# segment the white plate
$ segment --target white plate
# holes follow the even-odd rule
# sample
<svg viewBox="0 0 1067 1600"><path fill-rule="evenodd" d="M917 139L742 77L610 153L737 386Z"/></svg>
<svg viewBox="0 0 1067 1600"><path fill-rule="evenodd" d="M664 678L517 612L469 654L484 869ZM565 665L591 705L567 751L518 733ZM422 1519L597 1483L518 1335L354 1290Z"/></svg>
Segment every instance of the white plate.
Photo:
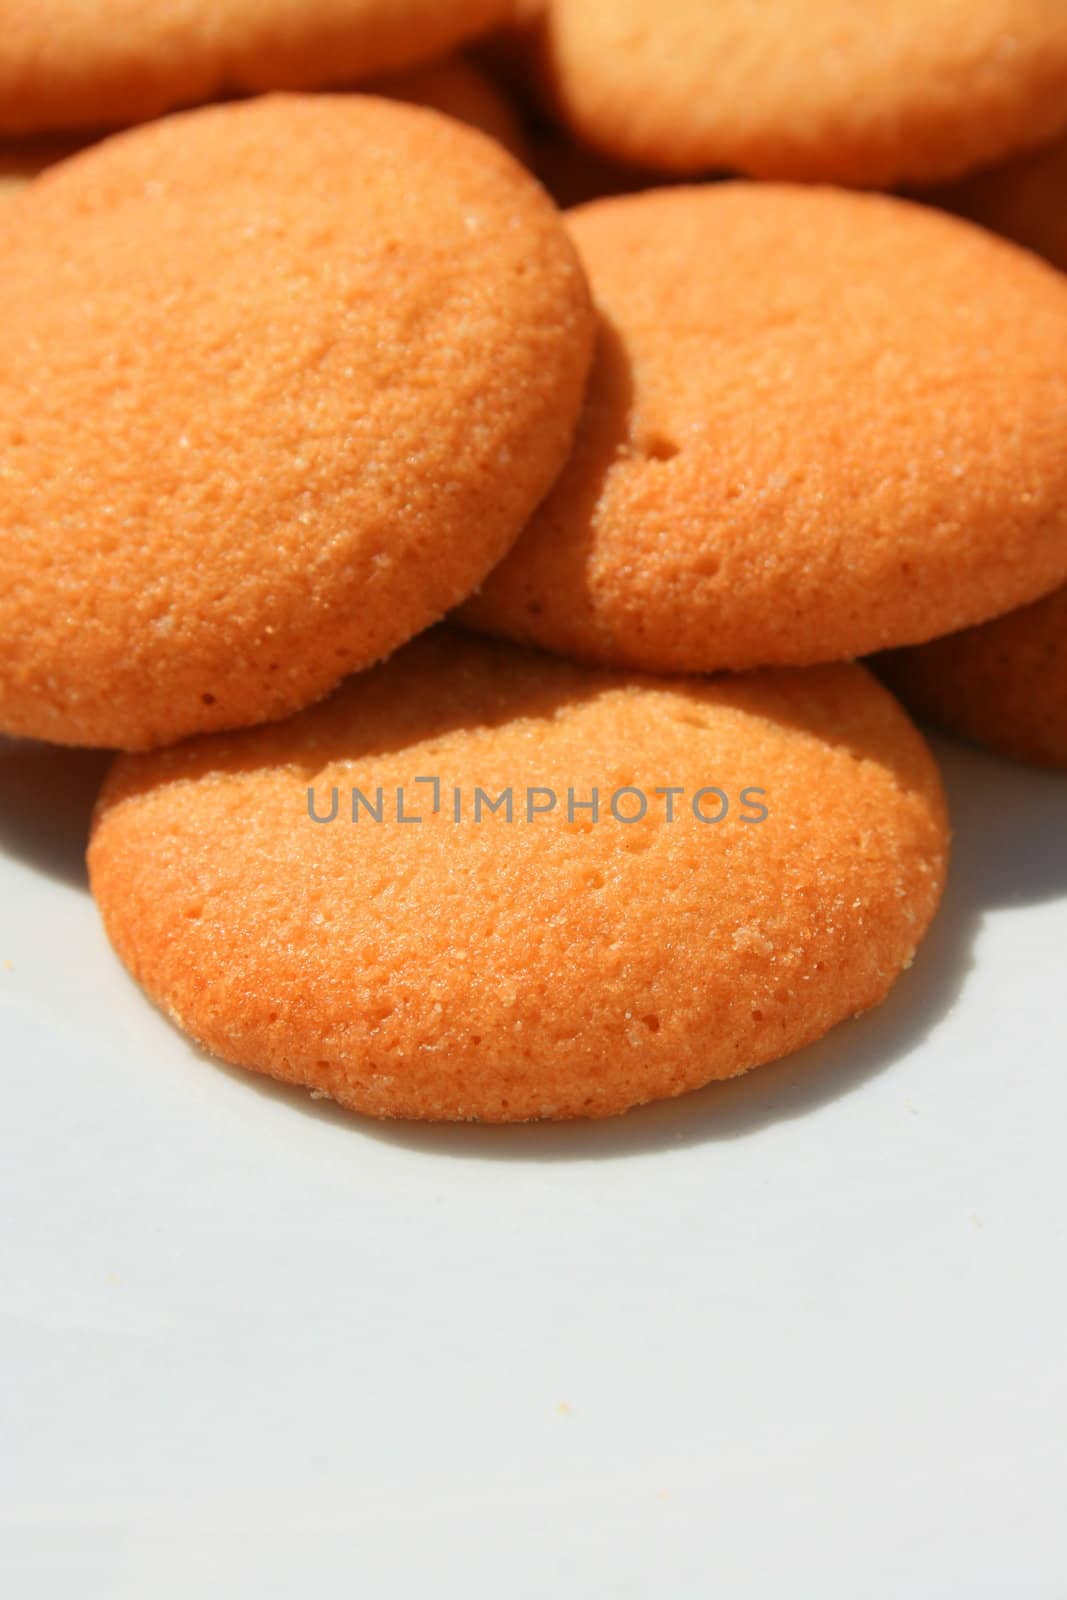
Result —
<svg viewBox="0 0 1067 1600"><path fill-rule="evenodd" d="M79 857L98 757L0 745L0 1047L3 1059L0 1572L12 1597L301 1595L579 1597L1011 1597L1067 1595L1067 1553L1060 1514L1066 1466L1064 1179L1067 1120L1067 784L942 744L958 834L951 891L934 934L886 1007L777 1067L607 1125L496 1129L379 1128L204 1061L146 1004L109 951L86 891Z"/></svg>

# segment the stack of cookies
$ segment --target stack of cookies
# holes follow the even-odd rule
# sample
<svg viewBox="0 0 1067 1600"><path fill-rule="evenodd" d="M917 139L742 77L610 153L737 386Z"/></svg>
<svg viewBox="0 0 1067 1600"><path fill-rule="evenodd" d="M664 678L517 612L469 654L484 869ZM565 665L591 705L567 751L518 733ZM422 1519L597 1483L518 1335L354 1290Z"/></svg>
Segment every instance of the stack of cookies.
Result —
<svg viewBox="0 0 1067 1600"><path fill-rule="evenodd" d="M933 755L898 701L1000 752L1067 770L1067 143L1067 10L1061 0L792 0L788 3L516 0L47 0L8 20L0 49L0 732L120 752L99 800L89 854L92 887L115 949L151 998L209 1052L378 1117L500 1121L610 1115L777 1059L883 999L924 939L945 883L950 823Z"/></svg>

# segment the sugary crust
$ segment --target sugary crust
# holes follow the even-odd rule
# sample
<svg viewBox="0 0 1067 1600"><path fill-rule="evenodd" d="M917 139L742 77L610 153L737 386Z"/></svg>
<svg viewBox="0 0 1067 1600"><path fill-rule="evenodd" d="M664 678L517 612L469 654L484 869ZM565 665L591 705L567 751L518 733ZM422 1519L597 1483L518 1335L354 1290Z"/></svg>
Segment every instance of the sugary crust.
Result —
<svg viewBox="0 0 1067 1600"><path fill-rule="evenodd" d="M509 555L461 614L476 626L580 657L655 670L701 671L839 659L918 642L988 619L1051 591L1067 574L1067 282L1035 258L957 219L901 200L837 191L739 182L664 190L595 203L567 215L602 315L597 357L574 451L560 478Z"/></svg>
<svg viewBox="0 0 1067 1600"><path fill-rule="evenodd" d="M294 90L346 83L427 60L509 17L513 0L150 0L16 0L0 6L0 134L20 134L83 127L116 127L148 119L177 106L191 104L231 91Z"/></svg>
<svg viewBox="0 0 1067 1600"><path fill-rule="evenodd" d="M437 114L366 96L274 97L182 115L112 139L45 174L5 206L0 251L6 313L0 323L0 526L0 729L59 742L145 748L191 733L283 716L390 651L462 599L505 551L565 460L582 398L594 321L583 275L555 209L530 177L492 141Z"/></svg>
<svg viewBox="0 0 1067 1600"><path fill-rule="evenodd" d="M728 168L759 178L882 187L947 179L1050 139L1067 127L1067 9L1061 0L811 0L713 0L548 0L539 29L545 77L555 106L581 135L614 157L681 175Z"/></svg>
<svg viewBox="0 0 1067 1600"><path fill-rule="evenodd" d="M917 714L1009 757L1037 765L1067 770L1067 588L1062 588L1041 601L985 625L937 640L925 646L879 658L878 670Z"/></svg>
<svg viewBox="0 0 1067 1600"><path fill-rule="evenodd" d="M709 680L627 679L438 629L292 721L117 761L98 806L89 856L92 886L113 943L133 975L184 1030L220 1058L324 1093L371 1116L490 1121L602 1116L736 1074L798 1048L882 998L911 958L939 901L948 835L940 783L927 747L894 701L863 669L849 665ZM619 787L680 786L673 823L655 798L642 822L618 824L607 807ZM720 823L698 823L690 801L706 785L721 787L734 807ZM558 812L527 822L522 797L528 785L556 789ZM495 799L512 787L516 810L471 819L476 784ZM374 803L383 787L383 822L348 820L353 787ZM742 789L765 789L766 821L745 824L737 808ZM596 785L603 795L600 820L564 811L568 787L584 802ZM318 824L308 818L308 788L322 817L338 791L337 820ZM420 824L398 824L394 796L398 786ZM454 822L454 788L464 796L463 822ZM433 808L432 776L440 778L440 812Z"/></svg>

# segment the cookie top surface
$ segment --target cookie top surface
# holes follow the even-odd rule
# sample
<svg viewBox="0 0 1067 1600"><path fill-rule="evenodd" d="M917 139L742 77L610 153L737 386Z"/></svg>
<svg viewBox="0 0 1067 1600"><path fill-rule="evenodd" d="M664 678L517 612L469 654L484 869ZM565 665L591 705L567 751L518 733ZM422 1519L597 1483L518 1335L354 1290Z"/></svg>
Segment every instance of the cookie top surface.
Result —
<svg viewBox="0 0 1067 1600"><path fill-rule="evenodd" d="M604 1115L738 1073L803 1045L882 997L913 954L938 901L945 866L946 826L939 780L925 744L892 698L864 669L848 665L711 680L630 679L438 629L291 721L117 761L98 806L90 852L92 887L117 951L151 996L193 1037L223 1059L320 1090L372 1115L498 1121ZM474 812L479 787L498 809Z"/></svg>
<svg viewBox="0 0 1067 1600"><path fill-rule="evenodd" d="M997 752L1028 763L1067 771L1067 586L1037 602L984 625L878 659L879 669L893 688L916 713Z"/></svg>
<svg viewBox="0 0 1067 1600"><path fill-rule="evenodd" d="M234 91L311 88L344 83L425 60L509 17L512 0L261 0L34 0L5 10L0 46L0 133L22 133L80 127L112 127L144 120L167 110Z"/></svg>
<svg viewBox="0 0 1067 1600"><path fill-rule="evenodd" d="M603 201L567 214L602 315L597 357L575 449L564 472L512 551L462 614L477 625L580 657L659 670L702 671L845 658L934 637L1024 604L1059 584L1067 570L1067 282L1038 260L950 216L886 197L738 182Z"/></svg>
<svg viewBox="0 0 1067 1600"><path fill-rule="evenodd" d="M393 649L461 599L504 552L565 460L583 391L593 327L587 289L571 243L545 194L497 144L430 111L357 95L271 98L181 115L113 139L47 173L5 205L0 235L5 314L0 331L0 729L61 742L143 748L191 733L284 715Z"/></svg>
<svg viewBox="0 0 1067 1600"><path fill-rule="evenodd" d="M979 173L934 195L935 201L1040 254L1062 271L1067 273L1067 137L1040 150Z"/></svg>
<svg viewBox="0 0 1067 1600"><path fill-rule="evenodd" d="M1067 125L1067 10L1061 0L779 0L757 5L751 0L611 0L548 0L540 30L550 93L577 131L613 155L683 175L726 168L763 178L892 187L904 181L948 178L1053 136Z"/></svg>

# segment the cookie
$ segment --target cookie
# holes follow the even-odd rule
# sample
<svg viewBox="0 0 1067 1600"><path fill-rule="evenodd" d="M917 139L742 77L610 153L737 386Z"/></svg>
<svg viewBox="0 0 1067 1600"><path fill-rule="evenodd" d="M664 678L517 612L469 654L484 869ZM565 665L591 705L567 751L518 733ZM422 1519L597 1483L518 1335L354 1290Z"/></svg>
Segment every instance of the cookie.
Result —
<svg viewBox="0 0 1067 1600"><path fill-rule="evenodd" d="M779 0L757 5L751 0L611 0L548 0L540 29L540 48L552 103L579 134L611 156L682 176L725 168L760 178L889 188L907 181L940 181L1043 142L1067 127L1067 9L1062 0Z"/></svg>
<svg viewBox="0 0 1067 1600"><path fill-rule="evenodd" d="M527 161L530 155L519 118L502 92L486 73L457 54L407 69L381 75L365 84L362 91L435 109L490 135L520 160ZM0 195L12 193L48 167L73 154L84 145L85 139L45 138L0 142Z"/></svg>
<svg viewBox="0 0 1067 1600"><path fill-rule="evenodd" d="M916 714L1010 758L1036 765L1067 770L1067 590L1066 586L1034 604L979 627L877 659L878 671Z"/></svg>
<svg viewBox="0 0 1067 1600"><path fill-rule="evenodd" d="M1067 272L1067 138L1039 150L978 174L931 196L932 200L1040 254L1062 271Z"/></svg>
<svg viewBox="0 0 1067 1600"><path fill-rule="evenodd" d="M848 658L953 632L1037 598L1067 577L1067 282L1033 257L952 217L896 199L838 191L734 182L601 201L567 215L603 316L593 376L573 456L514 548L462 614L478 627L587 659L654 670L707 671Z"/></svg>
<svg viewBox="0 0 1067 1600"><path fill-rule="evenodd" d="M339 689L330 700L283 723L117 761L98 804L89 855L92 888L112 942L133 976L191 1038L224 1060L307 1088L374 1117L500 1121L602 1116L736 1074L797 1049L884 997L920 942L942 892L948 834L939 780L929 750L890 695L860 666L843 665L712 680L632 679L439 629Z"/></svg>
<svg viewBox="0 0 1067 1600"><path fill-rule="evenodd" d="M518 114L487 73L458 55L450 57L401 72L381 76L366 85L366 91L430 107L478 129L494 138L520 160L529 161L529 150Z"/></svg>
<svg viewBox="0 0 1067 1600"><path fill-rule="evenodd" d="M17 6L0 31L0 134L20 134L83 127L115 127L145 120L167 110L231 92L310 88L351 82L427 60L509 17L512 0L329 0L111 0L51 0Z"/></svg>
<svg viewBox="0 0 1067 1600"><path fill-rule="evenodd" d="M138 748L285 715L391 651L459 601L503 554L564 462L581 401L593 332L588 292L571 243L543 190L490 139L432 112L368 96L272 97L189 113L114 138L46 173L6 205L0 247L6 313L0 325L0 730L68 743Z"/></svg>

